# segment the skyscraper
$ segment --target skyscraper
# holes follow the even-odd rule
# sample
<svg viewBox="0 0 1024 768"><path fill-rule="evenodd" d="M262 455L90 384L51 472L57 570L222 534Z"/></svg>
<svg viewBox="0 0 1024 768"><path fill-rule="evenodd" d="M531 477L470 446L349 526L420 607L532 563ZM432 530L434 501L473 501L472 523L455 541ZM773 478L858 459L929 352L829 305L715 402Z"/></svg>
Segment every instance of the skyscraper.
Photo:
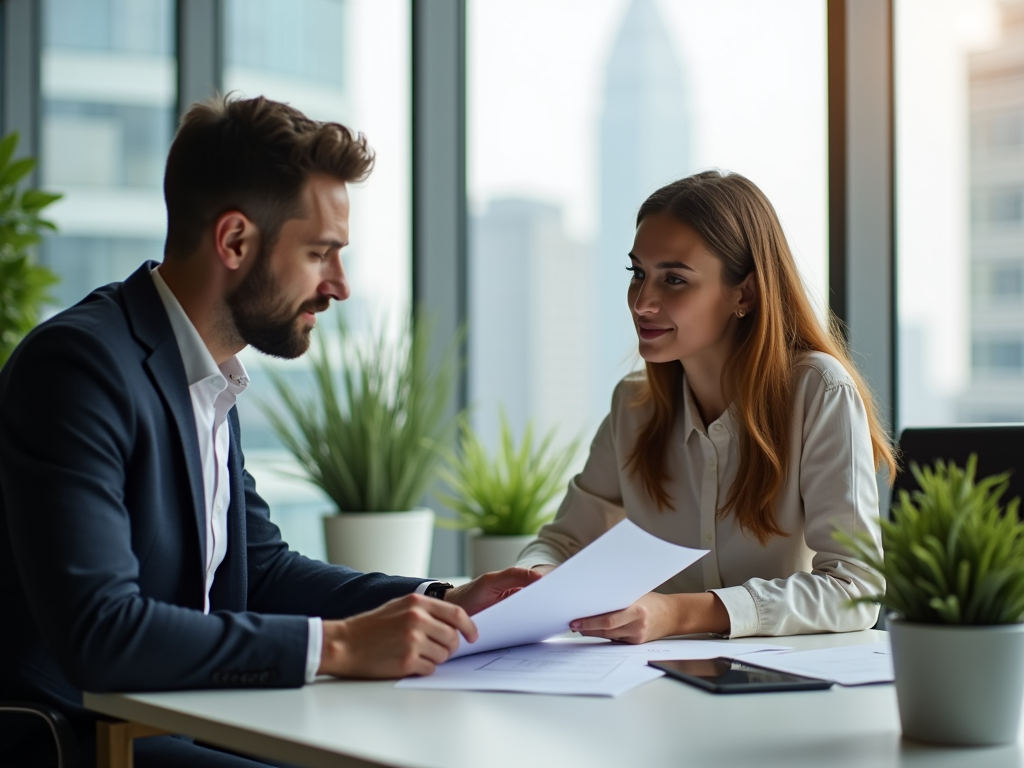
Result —
<svg viewBox="0 0 1024 768"><path fill-rule="evenodd" d="M1000 4L1002 19L1002 43L991 49L970 55L969 97L971 126L970 157L971 210L970 261L972 285L970 308L971 353L971 380L960 404L962 421L1024 421L1024 1L1009 0Z"/></svg>
<svg viewBox="0 0 1024 768"><path fill-rule="evenodd" d="M600 124L600 177L599 236L596 250L599 289L596 295L598 360L597 397L607 405L614 384L634 365L636 340L626 302L628 254L632 246L636 212L645 198L659 187L690 172L691 127L686 86L681 63L654 0L631 0L608 61L603 113Z"/></svg>
<svg viewBox="0 0 1024 768"><path fill-rule="evenodd" d="M503 409L517 437L530 419L541 435L556 426L564 443L576 436L590 437L593 403L590 393L593 288L588 279L589 252L580 244L572 241L564 231L561 209L555 205L527 199L503 198L491 201L484 213L473 221L470 273L470 324L469 329L470 389L474 426L486 446L493 448L498 444L498 411Z"/></svg>

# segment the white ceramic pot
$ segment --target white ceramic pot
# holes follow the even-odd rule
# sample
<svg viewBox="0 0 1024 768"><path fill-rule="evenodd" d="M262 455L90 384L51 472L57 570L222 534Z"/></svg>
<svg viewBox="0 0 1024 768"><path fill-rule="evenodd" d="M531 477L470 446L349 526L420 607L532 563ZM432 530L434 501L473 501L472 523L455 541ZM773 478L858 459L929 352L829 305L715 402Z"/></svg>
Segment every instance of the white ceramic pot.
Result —
<svg viewBox="0 0 1024 768"><path fill-rule="evenodd" d="M890 616L888 621L895 672L895 681L903 733L908 738L937 744L983 746L1015 742L1018 737L1024 693L1024 625L963 626L910 623Z"/></svg>
<svg viewBox="0 0 1024 768"><path fill-rule="evenodd" d="M393 575L425 577L429 568L435 513L428 508L419 508L411 511L397 512L350 512L328 515L323 518L328 559L331 563L342 564L363 572L379 572Z"/></svg>
<svg viewBox="0 0 1024 768"><path fill-rule="evenodd" d="M491 535L486 536L473 531L469 536L468 559L468 568L470 576L474 578L488 572L496 571L513 566L524 548L535 539L536 535L495 536Z"/></svg>

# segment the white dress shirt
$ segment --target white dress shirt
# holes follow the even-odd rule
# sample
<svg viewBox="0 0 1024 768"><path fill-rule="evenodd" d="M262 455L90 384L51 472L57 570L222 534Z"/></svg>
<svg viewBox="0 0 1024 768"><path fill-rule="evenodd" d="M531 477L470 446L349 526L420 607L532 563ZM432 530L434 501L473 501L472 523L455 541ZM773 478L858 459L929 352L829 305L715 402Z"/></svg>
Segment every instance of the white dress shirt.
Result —
<svg viewBox="0 0 1024 768"><path fill-rule="evenodd" d="M210 593L218 568L226 556L228 540L228 512L231 500L228 464L229 430L226 422L228 413L235 404L237 397L247 388L249 381L245 368L237 357L233 356L218 367L202 338L174 295L156 268L150 272L169 318L181 355L189 388L196 427L203 474L206 526L206 550L204 612L209 613ZM319 667L322 647L322 619L311 616L308 621L307 649L305 675L307 683L313 680Z"/></svg>
<svg viewBox="0 0 1024 768"><path fill-rule="evenodd" d="M881 591L884 584L832 538L836 528L851 532L869 531L878 542L878 499L872 447L864 404L851 377L837 359L823 353L809 353L794 366L788 472L776 503L776 522L789 535L774 537L764 546L738 526L733 515L720 515L739 465L739 429L730 410L705 428L688 385L683 381L682 403L666 455L669 478L665 485L675 508L659 510L639 479L623 467L651 407L634 405L643 374L627 377L615 389L611 412L599 428L584 470L571 481L556 518L520 556L519 566L562 563L625 517L661 539L711 552L657 589L666 593L715 592L729 613L732 637L857 630L870 627L877 618L877 606L847 607L851 598Z"/></svg>

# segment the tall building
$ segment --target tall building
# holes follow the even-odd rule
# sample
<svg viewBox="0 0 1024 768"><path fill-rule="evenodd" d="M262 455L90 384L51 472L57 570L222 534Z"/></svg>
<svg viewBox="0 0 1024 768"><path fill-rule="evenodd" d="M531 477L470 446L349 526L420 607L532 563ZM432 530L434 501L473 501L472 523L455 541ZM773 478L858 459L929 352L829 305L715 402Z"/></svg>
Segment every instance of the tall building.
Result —
<svg viewBox="0 0 1024 768"><path fill-rule="evenodd" d="M970 310L971 356L971 382L960 402L960 418L965 421L1024 421L1024 1L1002 2L1002 40L997 47L971 55L969 65L971 223L970 264L972 283Z"/></svg>
<svg viewBox="0 0 1024 768"><path fill-rule="evenodd" d="M600 184L598 258L599 289L597 295L598 362L597 397L606 406L615 383L634 366L637 343L626 301L628 254L632 246L636 212L643 201L655 189L690 172L691 127L686 86L681 63L654 0L631 0L608 61L603 110L600 123Z"/></svg>
<svg viewBox="0 0 1024 768"><path fill-rule="evenodd" d="M474 426L486 446L497 446L499 431L498 409L503 409L518 437L528 419L541 434L556 426L563 443L592 429L593 402L591 397L593 292L587 248L570 240L564 230L560 207L531 200L507 198L491 201L484 213L473 221L469 284L471 324L469 328L470 389Z"/></svg>

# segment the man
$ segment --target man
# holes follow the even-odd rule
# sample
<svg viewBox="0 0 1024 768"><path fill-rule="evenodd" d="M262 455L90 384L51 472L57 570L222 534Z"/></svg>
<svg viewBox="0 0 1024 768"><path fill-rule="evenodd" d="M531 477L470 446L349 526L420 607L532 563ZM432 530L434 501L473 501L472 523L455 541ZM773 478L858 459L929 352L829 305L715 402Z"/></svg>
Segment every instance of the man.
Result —
<svg viewBox="0 0 1024 768"><path fill-rule="evenodd" d="M459 632L472 642L477 633L468 616L539 577L515 568L451 589L423 580L362 573L306 559L288 550L244 466L235 404L249 380L236 354L248 344L277 357L294 358L306 351L318 312L350 296L340 253L349 240L347 183L367 177L374 159L363 137L337 124L319 124L286 105L260 99L198 103L185 115L170 151L165 175L168 233L163 264L147 263L124 282L100 289L29 334L0 374L0 654L0 697L48 701L68 715L90 760L95 719L81 707L81 691L130 691L245 686L299 686L321 673L345 677L393 677L429 673L457 647ZM243 766L252 762L170 736L137 742L136 759L139 767L170 765ZM0 731L0 764L34 763L42 733Z"/></svg>

